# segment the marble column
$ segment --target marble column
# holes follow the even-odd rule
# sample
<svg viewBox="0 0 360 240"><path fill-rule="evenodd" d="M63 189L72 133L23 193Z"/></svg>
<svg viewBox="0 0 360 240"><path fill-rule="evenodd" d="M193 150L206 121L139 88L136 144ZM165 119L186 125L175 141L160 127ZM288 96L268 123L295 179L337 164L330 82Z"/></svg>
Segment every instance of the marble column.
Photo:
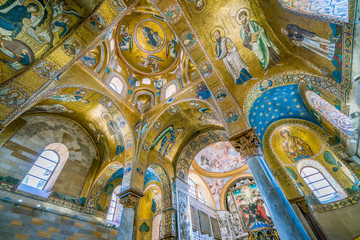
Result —
<svg viewBox="0 0 360 240"><path fill-rule="evenodd" d="M118 236L117 239L120 240L124 240L133 239L133 231L135 212L135 208L138 204L141 197L143 196L138 193L135 193L131 192L127 191L129 192L120 193L119 198L120 198L120 202L123 206L123 211L121 217Z"/></svg>
<svg viewBox="0 0 360 240"><path fill-rule="evenodd" d="M265 202L270 211L272 219L278 232L280 239L310 240L304 228L292 208L290 204L271 172L261 153L259 146L259 140L254 130L250 129L230 139L231 142L234 147L246 161Z"/></svg>
<svg viewBox="0 0 360 240"><path fill-rule="evenodd" d="M178 239L181 240L188 240L193 239L192 234L192 228L191 219L190 208L189 197L188 193L189 185L185 182L179 178L175 178L176 191L177 205L178 212L177 217L178 235Z"/></svg>

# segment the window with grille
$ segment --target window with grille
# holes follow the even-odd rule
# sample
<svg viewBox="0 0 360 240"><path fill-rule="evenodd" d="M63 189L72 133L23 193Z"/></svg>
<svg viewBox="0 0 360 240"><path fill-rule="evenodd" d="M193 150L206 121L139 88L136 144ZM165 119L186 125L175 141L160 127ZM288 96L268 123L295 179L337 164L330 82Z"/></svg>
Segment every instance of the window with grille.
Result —
<svg viewBox="0 0 360 240"><path fill-rule="evenodd" d="M41 190L43 190L46 184L50 178L57 165L59 161L59 156L55 151L49 150L44 150L35 162L31 169L30 170L21 183L22 184Z"/></svg>
<svg viewBox="0 0 360 240"><path fill-rule="evenodd" d="M337 193L333 186L330 183L318 169L311 167L303 167L300 173L305 182L319 200L319 201L323 203L328 201L335 197L336 193Z"/></svg>
<svg viewBox="0 0 360 240"><path fill-rule="evenodd" d="M117 225L120 225L121 216L123 208L122 204L120 204L119 199L117 195L120 193L121 187L119 184L114 190L111 197L108 214L107 217L107 222L110 223Z"/></svg>

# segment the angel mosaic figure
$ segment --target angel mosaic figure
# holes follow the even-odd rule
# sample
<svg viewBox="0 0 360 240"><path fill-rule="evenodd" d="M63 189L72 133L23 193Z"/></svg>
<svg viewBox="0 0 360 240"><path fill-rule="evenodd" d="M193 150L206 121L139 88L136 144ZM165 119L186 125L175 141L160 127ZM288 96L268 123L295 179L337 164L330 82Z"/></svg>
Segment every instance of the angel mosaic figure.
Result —
<svg viewBox="0 0 360 240"><path fill-rule="evenodd" d="M123 40L120 43L120 49L126 51L126 50L130 50L130 54L133 47L133 42L132 35L129 34L129 28L128 26L125 30L125 26L123 24L120 29L120 36L121 36Z"/></svg>
<svg viewBox="0 0 360 240"><path fill-rule="evenodd" d="M150 55L146 58L142 56L140 57L140 61L138 63L139 66L146 67L151 66L151 70L153 74L154 73L159 72L160 62L158 61L165 61L158 57L153 55Z"/></svg>
<svg viewBox="0 0 360 240"><path fill-rule="evenodd" d="M174 37L172 36L171 42L170 40L167 44L166 51L166 57L167 59L169 55L175 59L176 58L178 53L177 52L175 48L178 43L178 40Z"/></svg>

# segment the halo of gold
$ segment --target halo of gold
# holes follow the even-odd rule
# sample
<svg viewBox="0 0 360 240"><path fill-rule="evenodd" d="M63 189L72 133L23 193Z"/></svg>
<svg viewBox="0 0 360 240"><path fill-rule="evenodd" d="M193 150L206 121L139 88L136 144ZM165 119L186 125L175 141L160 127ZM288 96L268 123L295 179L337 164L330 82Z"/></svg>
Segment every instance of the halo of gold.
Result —
<svg viewBox="0 0 360 240"><path fill-rule="evenodd" d="M216 26L211 30L210 34L210 38L212 41L216 43L216 41L214 37L214 33L217 29L218 30L220 31L220 35L221 37L225 37L225 30L220 26Z"/></svg>
<svg viewBox="0 0 360 240"><path fill-rule="evenodd" d="M251 19L251 13L249 9L245 7L242 8L241 7L235 15L235 19L236 23L239 23L237 24L242 25L239 21L239 14L244 11L247 13L247 18L248 20Z"/></svg>

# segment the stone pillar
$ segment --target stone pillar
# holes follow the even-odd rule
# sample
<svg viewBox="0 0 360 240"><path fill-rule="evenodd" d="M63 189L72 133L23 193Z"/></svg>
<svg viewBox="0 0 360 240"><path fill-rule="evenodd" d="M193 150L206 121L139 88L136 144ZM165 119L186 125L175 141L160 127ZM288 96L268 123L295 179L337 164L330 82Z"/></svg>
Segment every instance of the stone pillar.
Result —
<svg viewBox="0 0 360 240"><path fill-rule="evenodd" d="M229 217L230 213L227 211L217 211L219 224L220 230L222 237L222 239L226 240L237 239L233 236L233 232L229 221Z"/></svg>
<svg viewBox="0 0 360 240"><path fill-rule="evenodd" d="M261 153L259 146L260 142L254 130L250 129L230 139L231 142L234 147L246 161L260 191L266 204L270 211L274 223L281 240L282 239L310 240L304 228L292 208L270 170Z"/></svg>
<svg viewBox="0 0 360 240"><path fill-rule="evenodd" d="M193 239L192 236L192 228L190 210L189 197L188 193L189 185L185 182L179 178L175 178L176 190L177 206L178 212L177 216L178 238L180 240L188 240Z"/></svg>
<svg viewBox="0 0 360 240"><path fill-rule="evenodd" d="M304 196L298 198L290 200L290 203L293 203L297 205L305 219L311 228L311 229L316 236L317 239L322 240L327 240L327 239L319 224L318 223L311 213L310 207L309 206L306 201Z"/></svg>
<svg viewBox="0 0 360 240"><path fill-rule="evenodd" d="M140 199L143 195L141 194L128 191L125 192L121 193L120 193L119 197L120 199L120 203L122 203L123 207L123 211L121 217L119 229L118 240L124 240L133 239L133 228L134 224L135 208L138 204Z"/></svg>
<svg viewBox="0 0 360 240"><path fill-rule="evenodd" d="M161 240L172 240L176 239L176 232L177 234L176 225L176 209L172 207L163 210L162 221L162 235Z"/></svg>

